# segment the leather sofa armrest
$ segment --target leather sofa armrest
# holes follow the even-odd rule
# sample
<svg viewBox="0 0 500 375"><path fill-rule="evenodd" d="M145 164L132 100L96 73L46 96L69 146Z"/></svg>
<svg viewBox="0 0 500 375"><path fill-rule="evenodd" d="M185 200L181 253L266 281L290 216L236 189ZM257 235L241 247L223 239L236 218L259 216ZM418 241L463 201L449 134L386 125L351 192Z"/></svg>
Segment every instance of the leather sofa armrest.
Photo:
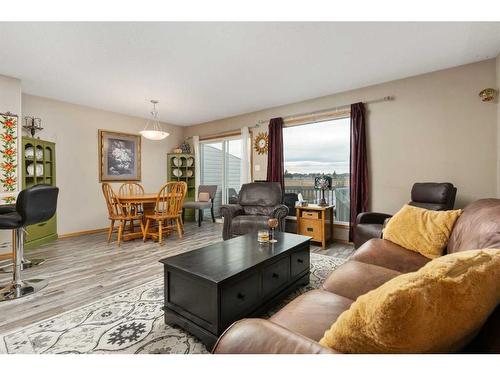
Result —
<svg viewBox="0 0 500 375"><path fill-rule="evenodd" d="M227 240L232 237L231 230L231 222L234 217L244 214L244 211L242 206L238 204L230 204L226 205L222 205L220 208L220 214L224 217L223 228L223 240Z"/></svg>
<svg viewBox="0 0 500 375"><path fill-rule="evenodd" d="M274 207L270 217L278 219L279 223L278 230L280 231L284 231L285 229L285 219L288 214L289 210L287 206L283 204L279 204Z"/></svg>
<svg viewBox="0 0 500 375"><path fill-rule="evenodd" d="M274 207L272 212L271 217L275 218L279 218L279 219L287 216L289 210L287 206L283 204L279 204Z"/></svg>
<svg viewBox="0 0 500 375"><path fill-rule="evenodd" d="M244 319L234 323L227 329L219 339L213 348L212 353L217 354L333 354L338 352L321 345L317 342L299 334L293 332L281 326L264 319Z"/></svg>
<svg viewBox="0 0 500 375"><path fill-rule="evenodd" d="M356 219L356 225L359 224L378 224L382 225L384 224L386 219L388 219L392 217L392 215L387 214L383 213L371 212L363 212L359 214L358 215Z"/></svg>

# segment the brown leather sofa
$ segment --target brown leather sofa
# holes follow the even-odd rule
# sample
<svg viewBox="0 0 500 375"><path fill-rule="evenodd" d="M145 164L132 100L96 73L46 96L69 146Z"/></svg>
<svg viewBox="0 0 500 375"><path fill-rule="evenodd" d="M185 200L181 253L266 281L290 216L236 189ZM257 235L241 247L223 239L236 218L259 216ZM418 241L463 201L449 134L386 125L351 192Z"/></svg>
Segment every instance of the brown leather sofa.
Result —
<svg viewBox="0 0 500 375"><path fill-rule="evenodd" d="M331 349L321 346L318 342L325 332L343 311L347 310L357 297L381 285L387 281L401 274L415 271L431 260L415 252L406 249L384 239L370 239L348 261L333 272L324 283L322 288L304 293L285 306L268 320L260 319L244 319L233 324L220 338L213 350L214 353L337 353ZM500 248L500 199L483 199L468 205L454 227L447 249L448 254L471 249L492 248ZM465 353L500 353L500 308L497 306L476 337L460 350Z"/></svg>
<svg viewBox="0 0 500 375"><path fill-rule="evenodd" d="M411 199L408 204L414 206L432 210L452 210L454 206L457 189L450 183L442 183L426 182L424 183L415 183L412 188L411 193ZM393 216L388 214L375 212L362 212L357 216L354 228L353 237L354 245L356 249L369 240L373 238L381 238L383 226L386 220Z"/></svg>

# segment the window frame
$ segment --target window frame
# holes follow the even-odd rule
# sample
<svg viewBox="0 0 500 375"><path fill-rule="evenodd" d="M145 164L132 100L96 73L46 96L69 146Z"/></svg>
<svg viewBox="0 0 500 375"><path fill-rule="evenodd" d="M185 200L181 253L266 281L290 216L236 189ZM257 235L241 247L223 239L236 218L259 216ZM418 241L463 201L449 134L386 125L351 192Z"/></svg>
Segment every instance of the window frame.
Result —
<svg viewBox="0 0 500 375"><path fill-rule="evenodd" d="M349 108L348 110L336 111L330 112L317 115L312 114L304 116L293 118L293 117L285 120L283 126L284 129L299 126L309 125L324 122L345 119L350 119L351 112ZM335 220L334 226L344 228L349 226L349 221L339 221ZM296 220L296 216L288 216L287 219ZM283 139L283 141L283 148L287 147ZM351 187L349 183L349 193ZM349 162L350 164L350 157ZM285 188L286 191L286 185ZM349 203L350 206L350 200Z"/></svg>
<svg viewBox="0 0 500 375"><path fill-rule="evenodd" d="M223 147L222 149L223 159L222 173L221 196L222 204L226 204L228 200L227 193L227 177L228 161L225 156L228 151L227 146L229 141L234 140L242 140L241 132L233 132L226 135L210 136L200 139L199 144L200 166L200 181L196 182L198 186L204 183L203 180L203 154L202 149L203 145L215 143L222 143Z"/></svg>

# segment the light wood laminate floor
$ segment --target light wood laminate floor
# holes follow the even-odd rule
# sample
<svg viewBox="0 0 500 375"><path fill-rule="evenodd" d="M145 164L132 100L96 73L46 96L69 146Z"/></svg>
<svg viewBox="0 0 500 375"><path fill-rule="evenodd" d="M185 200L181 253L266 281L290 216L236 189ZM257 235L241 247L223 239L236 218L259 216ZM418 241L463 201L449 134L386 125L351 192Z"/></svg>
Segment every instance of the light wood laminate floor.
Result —
<svg viewBox="0 0 500 375"><path fill-rule="evenodd" d="M17 300L0 303L0 334L22 328L29 324L46 319L61 313L156 279L162 276L163 270L159 260L165 257L178 254L221 241L222 228L220 224L215 224L205 221L200 229L193 223L187 223L184 239L180 240L175 233L168 237L161 246L150 240L146 242L139 240L125 242L118 248L115 241L107 245L105 232L58 240L35 250L27 252L27 258L45 258L46 262L39 266L23 272L23 278L43 278L49 280L49 285L39 293ZM334 243L324 251L319 246L312 246L311 251L326 255L348 257L353 251L353 247L349 245ZM12 274L0 273L0 286L10 280Z"/></svg>

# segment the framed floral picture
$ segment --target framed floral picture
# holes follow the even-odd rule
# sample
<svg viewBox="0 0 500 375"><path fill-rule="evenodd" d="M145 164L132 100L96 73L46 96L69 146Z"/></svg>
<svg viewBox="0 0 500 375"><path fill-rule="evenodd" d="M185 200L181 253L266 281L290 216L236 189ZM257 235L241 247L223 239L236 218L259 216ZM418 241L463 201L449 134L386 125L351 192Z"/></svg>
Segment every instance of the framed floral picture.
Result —
<svg viewBox="0 0 500 375"><path fill-rule="evenodd" d="M141 181L141 138L139 135L117 132L103 130L99 130L99 151L100 169L99 178L100 182L125 181Z"/></svg>

